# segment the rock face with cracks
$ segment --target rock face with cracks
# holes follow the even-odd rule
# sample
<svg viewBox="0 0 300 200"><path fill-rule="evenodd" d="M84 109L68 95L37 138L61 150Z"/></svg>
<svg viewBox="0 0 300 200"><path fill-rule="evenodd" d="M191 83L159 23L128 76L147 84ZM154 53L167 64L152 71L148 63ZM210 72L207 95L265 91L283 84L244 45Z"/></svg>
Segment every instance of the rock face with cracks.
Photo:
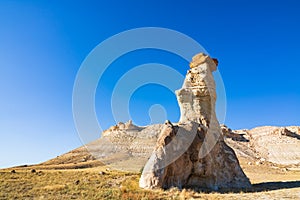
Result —
<svg viewBox="0 0 300 200"><path fill-rule="evenodd" d="M234 152L224 141L218 120L217 120L215 111L216 93L215 84L212 72L216 70L218 61L202 53L194 56L184 82L182 88L176 91L177 98L181 113L180 121L176 124L166 121L161 130L154 151L145 166L142 173L139 184L143 188L162 188L166 189L171 187L186 188L194 188L216 190L224 188L246 188L251 186L250 182L240 167L239 162Z"/></svg>

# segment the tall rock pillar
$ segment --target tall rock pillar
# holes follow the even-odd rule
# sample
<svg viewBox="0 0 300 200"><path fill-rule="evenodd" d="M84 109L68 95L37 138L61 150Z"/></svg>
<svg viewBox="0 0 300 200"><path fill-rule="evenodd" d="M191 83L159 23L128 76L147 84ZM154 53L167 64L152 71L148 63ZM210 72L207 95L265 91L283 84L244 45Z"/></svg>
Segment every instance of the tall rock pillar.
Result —
<svg viewBox="0 0 300 200"><path fill-rule="evenodd" d="M216 91L215 82L212 73L217 67L218 61L202 53L193 57L190 68L187 72L182 88L176 91L177 98L181 113L180 120L177 124L173 124L167 121L162 129L153 152L145 166L140 179L140 187L145 188L168 188L172 187L203 188L214 190L222 188L243 188L251 186L250 182L240 167L239 162L233 150L224 142L218 120L215 113Z"/></svg>

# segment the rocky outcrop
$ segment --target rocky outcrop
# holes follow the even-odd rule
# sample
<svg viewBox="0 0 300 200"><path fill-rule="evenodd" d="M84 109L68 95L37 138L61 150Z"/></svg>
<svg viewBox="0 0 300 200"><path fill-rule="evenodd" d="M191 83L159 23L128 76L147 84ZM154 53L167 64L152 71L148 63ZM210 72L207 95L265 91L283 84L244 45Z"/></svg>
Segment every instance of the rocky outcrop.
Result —
<svg viewBox="0 0 300 200"><path fill-rule="evenodd" d="M129 120L129 121L125 123L121 122L120 122L116 125L112 126L108 129L103 132L102 133L103 136L106 136L113 132L118 131L139 131L143 130L143 127L141 127L137 126L132 123L132 120Z"/></svg>
<svg viewBox="0 0 300 200"><path fill-rule="evenodd" d="M164 125L159 136L154 150L150 158L146 164L140 179L140 187L145 188L168 188L172 187L187 188L207 188L213 190L217 190L221 188L239 188L250 187L250 182L240 167L239 162L234 152L224 141L220 127L216 116L215 109L216 95L215 84L212 73L217 67L217 61L202 53L195 56L190 64L190 70L188 70L184 83L181 89L177 90L176 93L181 113L180 121L176 124L167 121Z"/></svg>
<svg viewBox="0 0 300 200"><path fill-rule="evenodd" d="M249 142L249 139L245 138L244 135L246 134L242 133L237 133L226 126L227 125L221 124L220 126L224 139L226 138L230 138L235 141L238 141Z"/></svg>

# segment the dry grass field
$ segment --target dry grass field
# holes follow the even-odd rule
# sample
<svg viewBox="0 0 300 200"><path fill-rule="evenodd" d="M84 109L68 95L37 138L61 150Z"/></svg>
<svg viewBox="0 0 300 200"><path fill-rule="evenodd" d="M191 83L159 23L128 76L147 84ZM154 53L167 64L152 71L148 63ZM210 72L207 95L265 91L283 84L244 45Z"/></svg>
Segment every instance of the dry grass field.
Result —
<svg viewBox="0 0 300 200"><path fill-rule="evenodd" d="M267 164L259 165L251 165L247 164L247 160L240 160L242 166L245 172L250 179L253 186L252 188L244 191L217 191L213 192L203 191L195 191L187 189L179 190L180 189L160 190L145 190L138 187L140 173L124 172L111 170L104 166L81 169L73 169L69 165L65 168L54 166L47 166L40 165L24 167L19 167L0 170L0 199L231 199L300 199L300 171L296 169L291 169L280 167L273 167Z"/></svg>

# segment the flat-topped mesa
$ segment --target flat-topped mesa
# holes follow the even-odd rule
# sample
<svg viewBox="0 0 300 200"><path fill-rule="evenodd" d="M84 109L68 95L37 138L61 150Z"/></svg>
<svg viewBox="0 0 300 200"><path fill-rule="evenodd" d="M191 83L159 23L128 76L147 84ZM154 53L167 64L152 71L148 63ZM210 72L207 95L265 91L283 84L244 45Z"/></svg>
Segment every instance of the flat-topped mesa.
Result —
<svg viewBox="0 0 300 200"><path fill-rule="evenodd" d="M203 53L201 53L194 56L190 64L190 68L187 72L182 88L176 91L177 98L179 105L181 113L180 122L183 123L188 121L192 121L206 125L210 124L211 119L215 117L215 113L216 91L215 82L213 77L212 72L216 70L218 62L217 59L213 59Z"/></svg>

